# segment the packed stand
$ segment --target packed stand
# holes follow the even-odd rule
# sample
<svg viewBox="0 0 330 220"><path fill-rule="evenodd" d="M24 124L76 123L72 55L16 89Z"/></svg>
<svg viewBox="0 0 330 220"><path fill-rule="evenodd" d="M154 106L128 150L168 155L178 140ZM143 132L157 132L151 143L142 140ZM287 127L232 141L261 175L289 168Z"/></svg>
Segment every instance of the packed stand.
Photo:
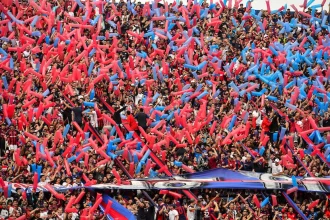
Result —
<svg viewBox="0 0 330 220"><path fill-rule="evenodd" d="M135 145L147 145L174 175L218 168L271 173L275 176L283 175L309 177L325 177L329 175L327 143L330 144L328 99L330 70L327 50L330 46L328 20L323 18L329 13L309 8L303 13L288 10L270 14L267 10L255 14L249 6L237 5L233 7L204 3L197 7L188 5L188 14L182 5L153 3L149 8L139 3L135 5L122 1L117 4L84 2L85 7L73 1L50 1L19 3L15 2L10 6L1 5L0 70L2 74L1 97L2 120L0 144L1 178L6 182L34 184L35 168L41 167L37 183L52 186L76 187L92 183L119 183L113 171L117 172L122 183L131 178L141 178L165 176L164 168L151 161L147 170L147 163L135 162L134 154L139 161L143 155L126 143L120 144L127 138ZM78 219L83 209L93 205L96 199L87 193L75 207L80 213L63 211L71 195L79 196L79 189L66 192L66 203L48 193L25 193L16 189L10 200L3 194L1 198L1 217L18 217L25 213L32 220L35 213L44 219ZM282 209L267 206L260 210L252 205L245 214L245 208L219 197L226 197L229 192L223 192L215 199L214 193L196 204L202 208L208 205L216 219L252 219L257 216L267 219L275 218L276 214L296 219L285 200L281 201ZM322 198L314 210L307 210L306 206L310 201L300 200L295 192L295 201L307 216L317 219L328 212L326 198ZM140 201L131 196L126 196L125 207L138 214ZM178 207L177 203L166 196L167 213ZM105 149L111 137L122 139L117 146ZM186 210L197 205L187 199L178 203ZM105 218L98 210L92 214L97 219ZM121 164L129 171L129 175L122 170ZM97 133L104 143L96 138L93 132ZM132 137L131 129L139 136ZM153 200L162 203L159 196ZM205 195L199 191L195 195ZM262 201L261 192L257 193ZM198 15L197 10L204 10ZM193 21L186 22L187 17ZM82 157L77 159L80 152Z"/></svg>

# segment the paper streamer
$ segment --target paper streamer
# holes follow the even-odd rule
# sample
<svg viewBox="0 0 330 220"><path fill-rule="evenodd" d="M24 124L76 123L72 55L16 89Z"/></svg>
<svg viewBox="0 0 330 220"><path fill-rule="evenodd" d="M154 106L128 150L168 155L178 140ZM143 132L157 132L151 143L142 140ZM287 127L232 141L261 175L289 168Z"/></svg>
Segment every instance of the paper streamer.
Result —
<svg viewBox="0 0 330 220"><path fill-rule="evenodd" d="M39 178L39 176L37 172L36 172L35 171L33 178L33 189L35 192L38 186Z"/></svg>
<svg viewBox="0 0 330 220"><path fill-rule="evenodd" d="M254 204L259 208L261 207L261 205L256 195L257 194L254 194L252 199L253 199Z"/></svg>
<svg viewBox="0 0 330 220"><path fill-rule="evenodd" d="M67 135L70 129L70 125L68 124L67 124L64 129L62 135L62 136L64 139Z"/></svg>
<svg viewBox="0 0 330 220"><path fill-rule="evenodd" d="M292 183L293 187L298 187L298 185L297 180L295 176L292 176Z"/></svg>
<svg viewBox="0 0 330 220"><path fill-rule="evenodd" d="M269 197L266 197L268 198L264 199L260 205L261 208L265 207L269 202Z"/></svg>
<svg viewBox="0 0 330 220"><path fill-rule="evenodd" d="M289 189L288 188L287 193L288 195L294 192L298 191L298 187L293 187Z"/></svg>
<svg viewBox="0 0 330 220"><path fill-rule="evenodd" d="M308 205L308 210L312 210L315 206L317 206L320 200L318 199L314 201Z"/></svg>
<svg viewBox="0 0 330 220"><path fill-rule="evenodd" d="M277 196L273 195L271 195L272 200L272 204L273 206L277 206L278 202L277 204Z"/></svg>

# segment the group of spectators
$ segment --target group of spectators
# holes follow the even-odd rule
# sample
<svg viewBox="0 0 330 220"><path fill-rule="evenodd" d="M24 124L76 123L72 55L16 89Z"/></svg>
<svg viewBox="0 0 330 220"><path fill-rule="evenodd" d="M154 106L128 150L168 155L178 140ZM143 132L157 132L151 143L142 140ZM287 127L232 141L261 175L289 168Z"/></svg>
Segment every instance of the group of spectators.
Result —
<svg viewBox="0 0 330 220"><path fill-rule="evenodd" d="M161 197L157 194L154 198L158 203L158 211L155 212L154 208L147 200L135 198L138 203L134 204L134 200L122 198L119 194L116 198L127 208L137 215L137 219L164 219L173 213L179 219L246 219L299 219L299 215L288 205L286 200L282 200L283 198L279 197L279 205L275 207L268 205L260 209L255 206L252 201L251 191L242 191L236 192L225 190L218 191L205 189L205 190L200 191L197 200L182 199L178 200L173 200L165 195ZM299 198L298 194L293 199L308 219L327 219L329 215L329 209L326 207L328 199L325 200L312 210L308 210L307 206L309 202L307 199ZM266 194L262 194L264 197Z"/></svg>
<svg viewBox="0 0 330 220"><path fill-rule="evenodd" d="M274 43L302 42L305 36L310 36L316 41L329 36L329 29L319 26L305 15L289 10L271 14L263 9L259 14L265 30L261 30L258 19L249 15L252 9L241 4L231 8L223 8L220 3L212 4L204 2L199 7L204 12L208 8L206 16L197 15L197 8L191 4L185 9L182 3L151 3L152 13L141 3L94 1L76 1L52 0L35 3L14 1L11 5L0 5L1 14L0 21L0 71L2 78L0 92L1 115L0 148L1 178L8 183L34 184L32 165L42 166L39 183L54 186L76 187L83 186L89 181L96 183L118 183L113 171L117 170L122 183L132 178L146 178L162 168L152 162L150 172L145 172L146 166L129 176L126 171L130 170L131 160L118 152L126 146L113 151L118 158L100 164L104 157L92 148L86 151L83 159L69 163L70 174L64 165L67 160L88 144L88 138L93 138L100 148L105 144L96 139L94 132L104 140L109 140L111 136L129 135L129 130L138 135L137 141L147 145L173 175L188 173L182 166L176 166L179 161L195 172L218 168L266 173L271 173L275 176L325 177L330 176L325 154L326 148L321 148L317 155L309 151L311 147L297 129L298 125L304 132L313 128L307 116L312 117L318 127L330 127L330 112L328 106L323 112L315 110L317 98L327 102L327 98L314 95L309 98L296 100L296 105L301 111L289 109L285 102L290 99L295 88L283 91L283 84L273 89L259 78L245 77L243 73L258 62L263 61L263 57L253 56L252 50L242 52L247 45L266 50ZM301 218L279 191L275 193L279 204L275 206L269 204L259 209L251 199L255 193L261 202L270 192L253 191L211 190L192 190L197 199L190 199L183 194L180 199L154 191L148 192L153 198L154 204L139 192L127 190L99 192L109 194L141 220L154 219L160 220L243 219L297 219ZM48 192L15 189L6 196L1 186L0 199L0 219L15 219L24 215L26 219L82 219L83 213L95 203L97 193L88 190L80 202L74 205L78 212L65 212L65 208L71 196L78 196L82 189L64 191L66 202L58 199ZM289 195L308 219L329 219L328 197L323 194L296 192ZM329 59L321 57L323 64L316 62L310 66L318 72L310 76L307 63L300 63L296 72L301 72L308 82L304 88L306 93L313 89L313 81L323 79L322 86L329 93ZM260 84L254 91L270 90L261 97L236 96L231 81L238 86L248 82ZM285 74L286 83L301 80L279 67L276 56L272 55L265 58L270 66L275 66L275 70L266 67L269 74L278 70ZM232 130L250 125L244 138L233 137L231 141L223 142ZM308 27L296 26L289 32L281 32L282 27L278 21L289 22L293 20ZM322 7L316 10L309 9L303 10L317 19L329 15L329 11ZM169 25L165 19L156 20L167 13L185 19L189 18L190 23L179 20ZM202 42L192 41L186 45L187 54L179 56L179 49L186 40L186 33ZM193 71L185 66L187 60L196 65L208 60L203 70ZM160 32L151 36L140 38L141 34L150 32L150 28L156 30L166 30L175 41ZM233 114L237 115L237 120L231 128L222 124ZM318 53L310 42L290 53L297 53L303 49L311 49L311 53ZM105 215L98 209L88 218L93 219L106 219ZM200 98L193 97L186 99L196 91L208 91L208 95ZM330 143L330 131L321 132L325 145ZM308 206L314 199L321 199L317 206L309 211ZM45 156L48 151L57 167L52 166L50 159ZM95 81L105 69L107 77ZM80 133L73 122L83 129L87 138ZM37 142L26 135L28 133L40 138ZM8 12L25 23L15 22ZM225 68L227 64L232 66L230 76ZM267 95L277 97L277 102L267 99ZM68 124L70 128L66 136L62 134ZM266 135L270 138L263 147L262 142ZM153 129L160 121L164 121L158 130ZM285 127L284 141L279 136ZM35 150L42 144L45 152ZM116 124L110 122L104 115L110 116ZM164 172L156 172L156 176L166 176ZM86 50L88 56L77 57ZM150 60L140 58L144 52ZM90 23L100 15L95 25ZM48 95L38 96L46 91L50 91ZM85 102L94 102L93 108ZM78 25L96 26L83 28ZM98 45L95 53L90 52ZM215 56L218 63L211 61ZM118 78L108 80L117 74ZM78 150L72 147L76 142ZM108 34L118 33L115 37ZM31 24L38 15L37 21Z"/></svg>

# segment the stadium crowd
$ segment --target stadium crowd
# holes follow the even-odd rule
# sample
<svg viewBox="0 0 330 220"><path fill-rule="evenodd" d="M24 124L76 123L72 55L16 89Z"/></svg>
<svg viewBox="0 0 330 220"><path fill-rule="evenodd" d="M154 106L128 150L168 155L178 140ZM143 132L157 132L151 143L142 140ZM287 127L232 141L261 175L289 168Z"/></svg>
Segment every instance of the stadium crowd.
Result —
<svg viewBox="0 0 330 220"><path fill-rule="evenodd" d="M330 143L330 130L308 132L312 145L303 133L317 127L330 127L330 112L328 106L330 76L329 59L326 55L330 45L323 42L329 39L329 8L303 8L304 13L282 9L275 13L264 10L252 15L253 2L245 6L238 1L225 8L221 3L184 6L180 3L152 3L149 8L139 3L92 1L79 1L49 0L32 3L15 1L9 6L1 5L0 32L0 71L2 78L0 92L1 114L0 147L1 179L9 183L34 184L35 167L41 167L38 184L59 187L78 187L93 183L118 183L117 172L123 185L131 178L165 177L164 169L176 175L219 168L301 177L330 177L326 145ZM180 198L160 194L157 190L148 191L156 205L149 201L140 191L122 190L106 190L98 192L109 194L141 220L154 219L160 220L249 219L302 219L279 191L201 189L192 191L197 199L191 199L184 195ZM65 201L46 191L26 191L19 187L7 194L1 184L0 201L0 219L84 219L106 219L102 211L98 209L86 215L97 199L97 193L86 189L76 189L63 192ZM327 194L297 191L289 195L308 219L330 219ZM106 141L129 136L134 145L146 145L164 164L164 168L151 161L141 165L131 161L141 158L128 143L120 143L110 151L117 156L108 160L100 151L108 153ZM272 79L277 85L267 82L264 78L253 76L251 68L261 63L267 64L260 68L269 75L281 72L283 76ZM251 196L256 194L260 201L272 194L276 195L278 204L258 208ZM316 57L310 65L300 54L299 61L286 61L291 55L306 51ZM86 191L82 199L73 206L76 210L68 213L66 207L72 195L77 197L82 191ZM283 52L275 42L292 45L284 56L276 56L270 47ZM165 17L166 13L176 16L177 21L170 24ZM258 83L251 94L245 90ZM206 61L206 65L197 69L191 68ZM152 35L144 36L151 30L161 30ZM311 208L310 204L317 199L319 203ZM76 153L81 153L83 157L77 160ZM326 15L325 24L319 23ZM285 24L292 24L287 31ZM203 16L197 13L203 9ZM252 75L246 76L246 70Z"/></svg>

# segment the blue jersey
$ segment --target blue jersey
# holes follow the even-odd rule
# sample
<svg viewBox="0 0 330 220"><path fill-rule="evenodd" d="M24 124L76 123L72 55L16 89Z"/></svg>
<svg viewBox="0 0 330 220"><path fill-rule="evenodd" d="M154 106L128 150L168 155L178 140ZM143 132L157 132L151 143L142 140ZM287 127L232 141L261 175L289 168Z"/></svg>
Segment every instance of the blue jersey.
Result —
<svg viewBox="0 0 330 220"><path fill-rule="evenodd" d="M186 220L185 210L183 206L177 206L176 209L179 215L179 220Z"/></svg>

